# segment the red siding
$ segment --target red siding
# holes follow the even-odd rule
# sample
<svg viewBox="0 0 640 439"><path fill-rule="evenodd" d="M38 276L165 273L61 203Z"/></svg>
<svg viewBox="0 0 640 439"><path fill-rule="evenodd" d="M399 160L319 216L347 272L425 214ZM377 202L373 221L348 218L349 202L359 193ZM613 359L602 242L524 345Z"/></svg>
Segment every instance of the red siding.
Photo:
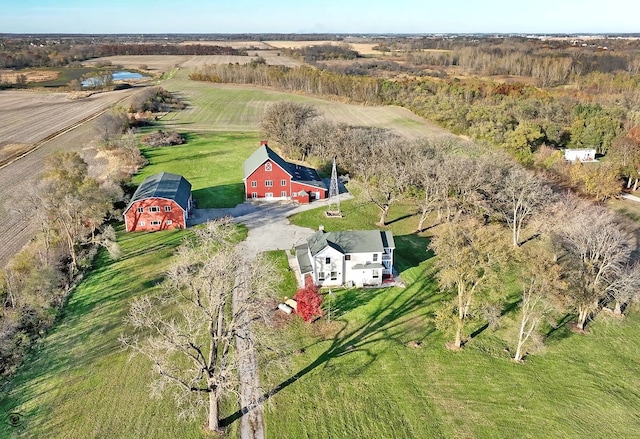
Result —
<svg viewBox="0 0 640 439"><path fill-rule="evenodd" d="M178 228L186 228L184 211L175 201L158 198L148 198L134 203L125 214L127 231L151 231L164 230ZM160 212L150 212L149 208L155 206L159 207ZM151 221L160 221L160 225L152 225ZM165 206L169 206L171 211L167 212L165 209ZM143 213L138 212L138 208L143 208ZM171 224L166 223L171 220Z"/></svg>
<svg viewBox="0 0 640 439"><path fill-rule="evenodd" d="M294 181L292 184L292 192L298 192L302 190L310 193L310 201L321 199L325 199L327 191L323 188L319 188L314 186L302 184ZM319 198L315 197L314 193L319 193Z"/></svg>
<svg viewBox="0 0 640 439"><path fill-rule="evenodd" d="M290 175L271 160L267 160L252 173L245 181L246 198L251 200L253 192L257 193L257 198L265 198L267 193L272 193L273 198L280 198L282 191L286 191L286 196L289 197L291 193L291 179ZM265 170L267 163L271 164L271 171ZM270 181L274 184L270 187L266 186L266 181ZM285 180L286 186L281 185L281 180ZM252 182L256 182L256 187L252 187Z"/></svg>

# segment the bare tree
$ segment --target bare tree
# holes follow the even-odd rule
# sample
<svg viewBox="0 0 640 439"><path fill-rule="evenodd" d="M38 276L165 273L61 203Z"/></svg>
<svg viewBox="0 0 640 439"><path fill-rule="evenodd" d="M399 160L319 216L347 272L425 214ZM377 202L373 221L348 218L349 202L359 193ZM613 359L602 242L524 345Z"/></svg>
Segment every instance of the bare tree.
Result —
<svg viewBox="0 0 640 439"><path fill-rule="evenodd" d="M378 208L380 212L379 226L385 226L391 206L398 202L405 196L406 192L414 177L410 174L411 164L416 156L415 148L399 137L384 132L375 142L360 146L360 158L354 165L358 176L362 179L365 197Z"/></svg>
<svg viewBox="0 0 640 439"><path fill-rule="evenodd" d="M554 309L560 308L562 293L567 286L561 279L561 267L554 261L552 257L544 252L539 248L534 248L520 253L520 279L522 287L522 297L520 305L520 313L517 336L516 349L514 356L514 361L521 361L525 354L526 346L538 336L537 332L540 324Z"/></svg>
<svg viewBox="0 0 640 439"><path fill-rule="evenodd" d="M455 338L452 347L456 349L461 348L465 334L465 326L472 312L476 295L482 291L487 291L498 269L505 260L507 247L505 245L499 225L485 225L473 217L463 217L453 221L445 223L431 242L430 247L437 254L436 266L438 270L437 278L442 289L454 289L456 296L451 308L443 311L447 314L452 311L454 315L447 315L440 321L446 323L449 317L453 317Z"/></svg>
<svg viewBox="0 0 640 439"><path fill-rule="evenodd" d="M304 130L305 126L320 114L314 105L298 103L291 101L281 101L272 104L266 108L261 118L260 125L263 131L266 136L273 139L279 143L286 155L293 158L304 160L308 154L308 148L305 147Z"/></svg>
<svg viewBox="0 0 640 439"><path fill-rule="evenodd" d="M618 315L622 315L627 306L633 301L637 301L640 296L640 262L635 264L625 266L617 278L607 285L606 291L609 296L614 302L614 314Z"/></svg>
<svg viewBox="0 0 640 439"><path fill-rule="evenodd" d="M114 140L119 138L126 130L128 126L128 120L124 111L109 111L101 115L96 122L95 129L98 136L101 142L108 144Z"/></svg>
<svg viewBox="0 0 640 439"><path fill-rule="evenodd" d="M51 238L52 227L65 243L71 260L69 274L71 280L75 274L79 263L79 252L84 244L94 243L97 231L104 221L112 206L114 200L113 195L100 186L97 181L89 176L87 163L76 152L57 152L48 157L45 162L45 171L38 185L36 192L31 198L31 204L38 203L34 206L42 211L36 216L42 221L48 221L50 225L41 225L42 230L46 233L46 240Z"/></svg>
<svg viewBox="0 0 640 439"><path fill-rule="evenodd" d="M570 285L567 294L578 312L577 328L583 330L588 319L599 310L602 300L606 298L608 287L621 279L625 274L624 267L628 264L631 251L628 238L615 220L615 215L605 208L585 203L578 203L565 211L565 222L560 226L558 242L565 253L563 257L565 276Z"/></svg>
<svg viewBox="0 0 640 439"><path fill-rule="evenodd" d="M137 336L120 336L121 342L138 353L150 359L158 376L153 388L159 393L170 389L181 408L181 416L194 417L206 408L209 429L214 431L220 428L219 402L224 395L237 394L238 375L238 355L233 346L238 335L249 336L257 332L246 330L247 326L260 319L271 310L263 304L264 297L271 292L274 286L273 268L265 260L259 259L252 263L245 262L233 243L234 228L229 221L209 222L204 229L196 231L195 241L187 241L180 249L176 262L169 271L164 286L164 295L156 298L145 296L134 300L127 320L134 328L151 332L150 336L141 339ZM238 289L247 290L246 300L238 306L231 307L232 295ZM173 306L171 313L165 311L168 304Z"/></svg>
<svg viewBox="0 0 640 439"><path fill-rule="evenodd" d="M521 234L523 228L535 214L540 213L543 209L552 199L552 192L550 188L526 170L516 166L511 168L507 173L503 181L502 186L498 192L494 194L494 206L511 230L513 246L516 247L520 244Z"/></svg>

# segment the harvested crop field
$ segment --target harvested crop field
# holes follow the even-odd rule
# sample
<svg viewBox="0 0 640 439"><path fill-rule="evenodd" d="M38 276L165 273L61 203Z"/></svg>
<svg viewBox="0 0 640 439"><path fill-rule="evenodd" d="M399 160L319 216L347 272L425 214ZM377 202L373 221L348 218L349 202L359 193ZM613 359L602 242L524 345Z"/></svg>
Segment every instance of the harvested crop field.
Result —
<svg viewBox="0 0 640 439"><path fill-rule="evenodd" d="M54 70L39 70L0 70L0 77L3 82L13 83L17 83L18 75L24 75L27 83L39 82L53 80L59 76L59 72Z"/></svg>
<svg viewBox="0 0 640 439"><path fill-rule="evenodd" d="M225 55L129 55L98 58L83 63L87 66L101 63L109 62L113 65L121 66L125 68L137 69L141 66L146 66L148 70L164 72L169 71L177 66L184 68L192 69L200 67L207 64L246 64L260 56L261 56L271 65L297 66L303 63L284 56L277 56L278 50L263 51L259 50L257 51L249 51L250 56Z"/></svg>
<svg viewBox="0 0 640 439"><path fill-rule="evenodd" d="M131 94L132 90L123 90L105 93L99 93L80 99L70 99L69 93L49 93L22 91L5 91L0 94L0 145L0 152L4 146L12 144L32 144L44 138L105 109Z"/></svg>

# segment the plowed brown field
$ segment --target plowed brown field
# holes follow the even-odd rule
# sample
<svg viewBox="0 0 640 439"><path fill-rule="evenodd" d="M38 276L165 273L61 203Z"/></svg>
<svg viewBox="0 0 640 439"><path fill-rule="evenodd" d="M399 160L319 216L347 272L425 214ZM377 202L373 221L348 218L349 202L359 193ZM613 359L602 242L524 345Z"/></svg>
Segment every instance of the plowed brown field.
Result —
<svg viewBox="0 0 640 439"><path fill-rule="evenodd" d="M0 167L0 267L4 267L12 255L21 249L33 236L35 226L29 220L18 213L17 209L23 197L35 183L37 177L44 169L44 159L55 150L80 150L86 147L95 136L93 120L86 120L133 94L133 89L114 92L97 94L81 100L68 100L65 93L44 93L13 91L0 93L0 152L4 150L6 158L9 152L24 151L38 145L37 149L19 159ZM96 155L91 151L86 151L86 156L89 160Z"/></svg>

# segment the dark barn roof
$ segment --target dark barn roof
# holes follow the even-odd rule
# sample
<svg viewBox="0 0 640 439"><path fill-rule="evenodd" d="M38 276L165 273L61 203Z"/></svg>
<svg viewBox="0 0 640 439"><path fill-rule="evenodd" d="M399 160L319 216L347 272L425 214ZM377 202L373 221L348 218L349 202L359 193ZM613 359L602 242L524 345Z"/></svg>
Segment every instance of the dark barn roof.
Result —
<svg viewBox="0 0 640 439"><path fill-rule="evenodd" d="M183 177L179 175L166 172L164 172L148 176L137 189L134 194L129 204L125 210L125 214L133 204L138 201L150 198L162 198L174 201L187 212L189 200L191 193L191 184Z"/></svg>

